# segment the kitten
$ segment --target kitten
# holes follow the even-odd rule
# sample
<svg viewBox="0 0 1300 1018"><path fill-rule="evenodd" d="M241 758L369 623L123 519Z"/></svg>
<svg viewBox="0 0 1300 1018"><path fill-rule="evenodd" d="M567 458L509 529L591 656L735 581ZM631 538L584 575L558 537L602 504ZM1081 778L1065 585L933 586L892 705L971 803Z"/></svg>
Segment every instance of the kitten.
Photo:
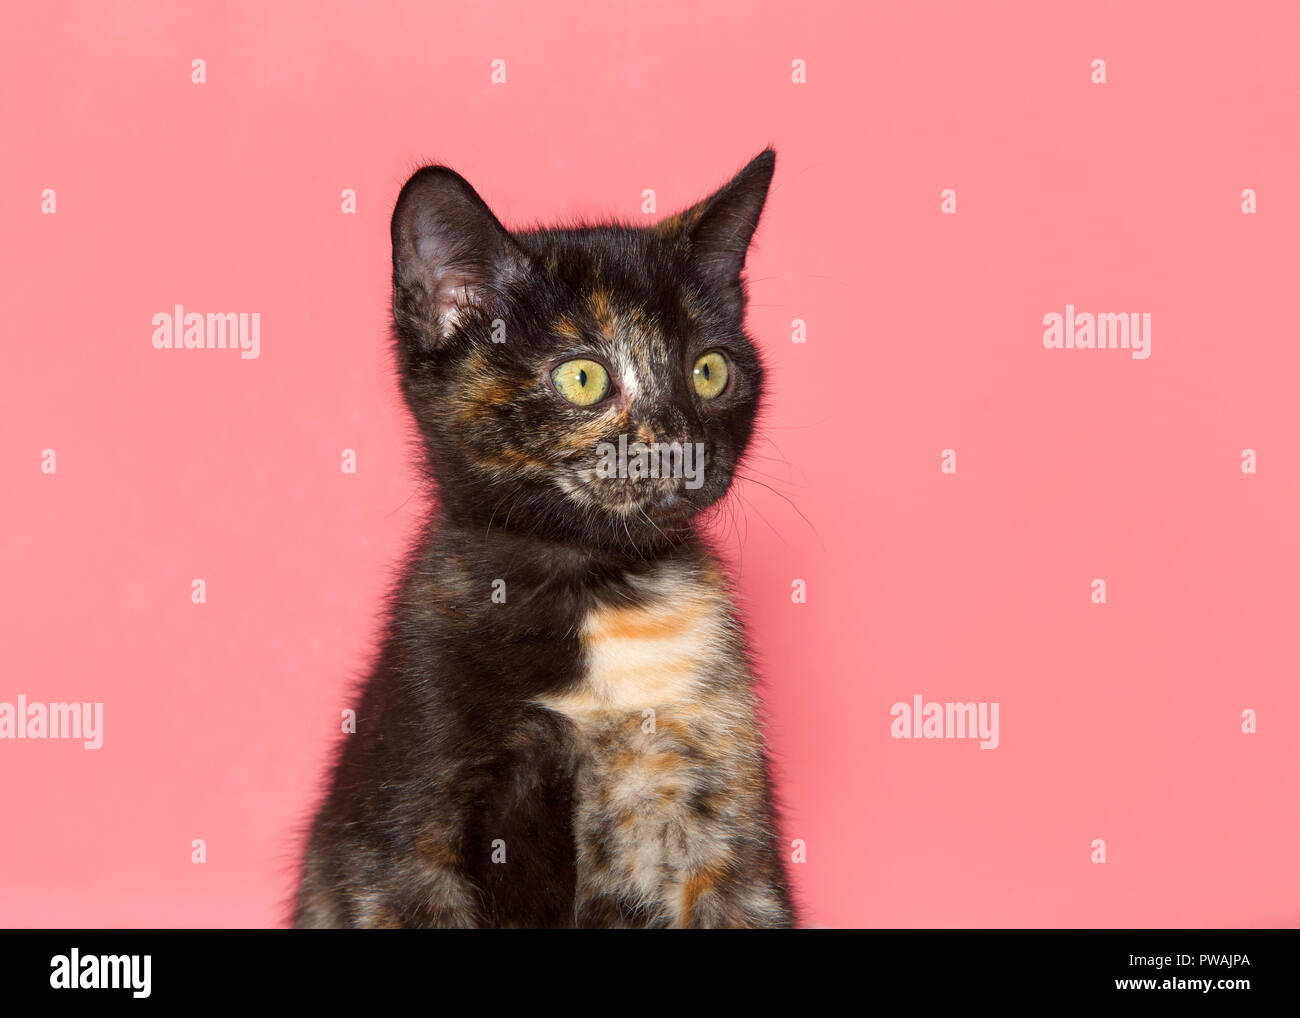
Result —
<svg viewBox="0 0 1300 1018"><path fill-rule="evenodd" d="M358 705L356 733L344 737L328 794L310 833L293 922L298 927L782 927L794 924L745 646L722 570L697 533L696 517L725 496L752 431L762 388L760 358L742 326L747 293L740 275L772 178L776 154L767 149L710 198L650 228L600 225L509 233L465 180L442 165L420 169L402 189L392 220L395 341L403 390L418 427L439 504L391 604L387 638ZM612 470L610 452L670 444L699 453L695 473L627 464Z"/></svg>

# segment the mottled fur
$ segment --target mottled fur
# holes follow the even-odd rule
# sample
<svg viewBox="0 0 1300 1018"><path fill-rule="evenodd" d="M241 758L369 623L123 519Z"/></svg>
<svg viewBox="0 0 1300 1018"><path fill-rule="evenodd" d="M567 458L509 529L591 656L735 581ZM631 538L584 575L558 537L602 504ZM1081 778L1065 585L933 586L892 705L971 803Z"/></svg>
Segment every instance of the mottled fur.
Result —
<svg viewBox="0 0 1300 1018"><path fill-rule="evenodd" d="M696 533L697 516L724 497L750 438L763 384L759 358L743 327L745 292L740 271L770 183L775 156L768 150L707 200L651 228L605 225L508 233L464 180L441 166L420 170L400 195L393 218L395 334L402 383L438 487L438 507L393 600L388 636L358 704L356 733L344 737L331 785L311 831L294 917L296 926L673 926L783 927L793 923L744 642L722 571ZM704 484L692 490L678 478L610 478L596 474L597 446L622 434L648 442L704 443ZM606 364L615 389L601 405L576 407L559 396L549 376L556 364L581 355ZM704 401L692 389L691 366L707 350L722 351L731 367L726 390Z"/></svg>

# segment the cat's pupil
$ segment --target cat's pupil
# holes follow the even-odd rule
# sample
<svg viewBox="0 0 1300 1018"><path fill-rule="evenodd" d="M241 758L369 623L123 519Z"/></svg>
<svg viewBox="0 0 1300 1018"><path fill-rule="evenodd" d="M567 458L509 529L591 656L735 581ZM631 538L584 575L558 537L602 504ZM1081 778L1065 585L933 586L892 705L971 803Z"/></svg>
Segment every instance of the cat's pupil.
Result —
<svg viewBox="0 0 1300 1018"><path fill-rule="evenodd" d="M586 371L580 369L579 374L579 383L581 387L585 388L587 384L588 377Z"/></svg>
<svg viewBox="0 0 1300 1018"><path fill-rule="evenodd" d="M707 362L702 368L702 374L706 382L710 379L710 370Z"/></svg>

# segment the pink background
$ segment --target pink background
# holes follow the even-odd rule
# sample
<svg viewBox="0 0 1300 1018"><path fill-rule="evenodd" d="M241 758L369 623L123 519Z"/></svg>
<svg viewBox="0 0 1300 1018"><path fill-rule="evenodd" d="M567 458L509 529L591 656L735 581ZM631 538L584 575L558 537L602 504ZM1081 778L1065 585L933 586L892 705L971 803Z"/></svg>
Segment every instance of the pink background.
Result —
<svg viewBox="0 0 1300 1018"><path fill-rule="evenodd" d="M388 217L399 186L417 164L441 160L462 171L510 226L590 213L641 221L641 189L655 188L662 215L705 195L769 142L779 150L776 178L751 264L751 325L771 368L769 414L749 472L721 541L736 562L762 674L787 838L806 841L808 862L791 868L809 925L1295 925L1300 922L1300 773L1296 734L1300 463L1295 302L1300 170L1300 21L1294 3L759 4L433 3L396 5L226 4L200 12L162 3L20 5L7 13L0 185L5 373L1 420L4 663L0 700L104 701L105 745L0 741L0 923L7 925L266 925L282 920L298 847L349 692L373 651L381 602L419 513L410 447L387 348ZM179 302L192 310L261 312L262 356L153 350L151 316ZM999 701L1002 745L891 739L890 706L919 692L929 701ZM1070 302L1081 310L1151 312L1154 353L1044 350L1042 317ZM940 189L957 189L958 214L940 214ZM1242 449L1258 450L1259 474L1242 474ZM791 604L791 579L807 580L808 604ZM342 189L358 192L358 214L340 214ZM1258 191L1258 215L1241 213L1242 189ZM1108 84L1090 83L1092 59L1107 60ZM1107 580L1109 604L1091 603L1092 579ZM957 451L957 475L939 472L942 449ZM1258 711L1258 735L1241 734L1244 708ZM340 472L342 449L357 450L358 474ZM190 83L192 59L207 60L207 84ZM190 603L193 578L207 580L208 603ZM1106 839L1108 863L1089 862L1093 838ZM807 61L807 85L790 82L791 60ZM489 82L493 59L507 60L507 84ZM792 319L807 320L807 344L790 342ZM192 839L207 840L207 864L190 862ZM57 451L57 475L39 471L44 448ZM44 188L57 191L57 215L40 213Z"/></svg>

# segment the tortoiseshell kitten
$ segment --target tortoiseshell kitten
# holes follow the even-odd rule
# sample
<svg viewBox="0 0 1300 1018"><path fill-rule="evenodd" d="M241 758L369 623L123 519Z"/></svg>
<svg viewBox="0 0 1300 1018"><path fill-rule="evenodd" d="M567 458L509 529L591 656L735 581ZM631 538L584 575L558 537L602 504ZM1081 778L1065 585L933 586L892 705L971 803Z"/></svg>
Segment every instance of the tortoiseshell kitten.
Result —
<svg viewBox="0 0 1300 1018"><path fill-rule="evenodd" d="M762 386L760 360L742 325L747 295L740 273L774 173L775 153L767 149L713 196L651 228L603 225L509 233L465 180L441 165L420 169L400 193L392 221L395 338L402 384L439 493L438 507L393 599L386 642L359 701L356 733L344 736L330 789L311 830L293 921L298 927L785 927L793 923L746 651L722 570L696 533L695 517L724 496L751 435ZM701 454L690 471L600 467L622 442L678 443Z"/></svg>

